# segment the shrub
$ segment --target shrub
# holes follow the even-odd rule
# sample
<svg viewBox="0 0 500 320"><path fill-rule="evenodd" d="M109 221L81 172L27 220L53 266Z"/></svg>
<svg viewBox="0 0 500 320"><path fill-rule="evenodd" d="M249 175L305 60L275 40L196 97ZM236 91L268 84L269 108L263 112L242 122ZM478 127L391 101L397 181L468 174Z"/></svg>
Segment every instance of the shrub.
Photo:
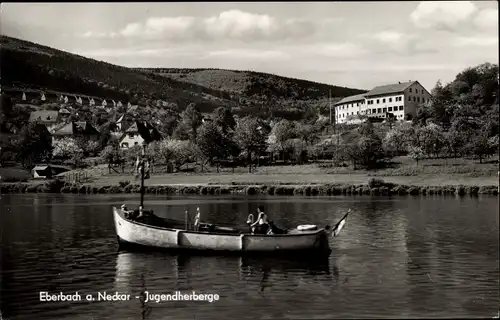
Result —
<svg viewBox="0 0 500 320"><path fill-rule="evenodd" d="M128 180L124 180L119 182L119 186L122 188L124 188L129 185L130 185L130 181Z"/></svg>
<svg viewBox="0 0 500 320"><path fill-rule="evenodd" d="M368 182L369 187L372 188L378 188L386 185L385 181L381 179L375 178L371 178Z"/></svg>

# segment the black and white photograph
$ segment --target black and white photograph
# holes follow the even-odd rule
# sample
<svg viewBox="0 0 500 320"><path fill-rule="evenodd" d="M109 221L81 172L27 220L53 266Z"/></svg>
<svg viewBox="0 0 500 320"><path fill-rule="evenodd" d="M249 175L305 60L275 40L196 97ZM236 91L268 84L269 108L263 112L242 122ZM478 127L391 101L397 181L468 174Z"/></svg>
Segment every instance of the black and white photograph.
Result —
<svg viewBox="0 0 500 320"><path fill-rule="evenodd" d="M187 319L291 319L498 318L500 308L499 177L499 17L497 1L367 1L254 2L3 2L0 7L0 320Z"/></svg>

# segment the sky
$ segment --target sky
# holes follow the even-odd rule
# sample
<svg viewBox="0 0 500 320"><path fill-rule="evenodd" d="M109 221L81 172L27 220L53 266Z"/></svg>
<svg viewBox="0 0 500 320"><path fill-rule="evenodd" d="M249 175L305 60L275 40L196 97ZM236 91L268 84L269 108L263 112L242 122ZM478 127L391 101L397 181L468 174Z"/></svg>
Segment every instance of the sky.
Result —
<svg viewBox="0 0 500 320"><path fill-rule="evenodd" d="M214 68L260 71L336 85L368 90L376 86L400 81L417 80L430 91L439 79L444 83L451 82L459 71L485 62L498 63L498 1L399 2L257 2L121 3L2 3L0 14L0 33L126 67Z"/></svg>

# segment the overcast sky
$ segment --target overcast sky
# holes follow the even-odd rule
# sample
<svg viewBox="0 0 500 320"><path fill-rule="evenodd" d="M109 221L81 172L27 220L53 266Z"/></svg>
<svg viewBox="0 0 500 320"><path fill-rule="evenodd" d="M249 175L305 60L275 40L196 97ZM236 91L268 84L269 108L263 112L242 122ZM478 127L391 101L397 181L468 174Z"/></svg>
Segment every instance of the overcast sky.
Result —
<svg viewBox="0 0 500 320"><path fill-rule="evenodd" d="M498 1L454 2L356 2L277 3L85 3L2 3L0 18L1 33L116 64L132 67L217 68L261 71L337 85L366 89L377 85L417 79L430 91L438 79L448 83L462 69L485 62L498 63Z"/></svg>

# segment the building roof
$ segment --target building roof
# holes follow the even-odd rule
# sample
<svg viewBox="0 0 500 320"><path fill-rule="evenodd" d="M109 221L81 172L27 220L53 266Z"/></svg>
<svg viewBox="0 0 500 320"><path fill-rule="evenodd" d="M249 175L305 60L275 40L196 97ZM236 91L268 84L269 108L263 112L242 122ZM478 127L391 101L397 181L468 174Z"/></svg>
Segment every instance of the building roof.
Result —
<svg viewBox="0 0 500 320"><path fill-rule="evenodd" d="M367 94L359 94L357 95L349 96L344 98L336 103L334 104L337 105L344 104L346 103L359 101L363 101L365 99L365 95Z"/></svg>
<svg viewBox="0 0 500 320"><path fill-rule="evenodd" d="M378 86L372 89L372 90L365 94L366 97L382 95L397 93L403 92L404 90L413 84L417 82L418 81L410 81L408 82L403 82L395 84L390 84L386 85Z"/></svg>
<svg viewBox="0 0 500 320"><path fill-rule="evenodd" d="M56 123L58 119L59 112L58 111L48 110L43 110L41 111L35 111L31 112L29 120L29 122L33 122L38 121L46 123Z"/></svg>
<svg viewBox="0 0 500 320"><path fill-rule="evenodd" d="M45 170L49 168L51 168L47 165L40 165L36 166L32 169L35 170Z"/></svg>
<svg viewBox="0 0 500 320"><path fill-rule="evenodd" d="M144 121L145 122L139 121L135 121L124 133L120 139L121 140L126 134L133 133L137 133L143 138L146 143L148 143L152 141L160 140L163 138L162 137L158 130L153 126L149 123Z"/></svg>
<svg viewBox="0 0 500 320"><path fill-rule="evenodd" d="M58 136L72 135L79 134L87 135L98 134L100 133L93 125L86 121L82 121L80 122L70 122L66 124L54 132L53 135Z"/></svg>

